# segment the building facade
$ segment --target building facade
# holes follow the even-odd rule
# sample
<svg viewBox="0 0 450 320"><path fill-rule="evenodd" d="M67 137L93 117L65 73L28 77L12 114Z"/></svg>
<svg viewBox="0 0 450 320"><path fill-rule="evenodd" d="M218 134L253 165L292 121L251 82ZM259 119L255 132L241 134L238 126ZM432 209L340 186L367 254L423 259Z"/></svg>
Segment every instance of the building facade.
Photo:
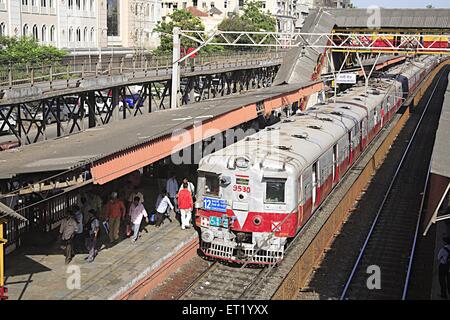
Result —
<svg viewBox="0 0 450 320"><path fill-rule="evenodd" d="M0 35L11 36L31 36L43 44L48 44L60 48L75 49L95 49L115 46L131 48L140 47L150 48L158 45L157 36L152 34L153 28L161 18L161 0L139 0L135 1L123 0L0 0Z"/></svg>
<svg viewBox="0 0 450 320"><path fill-rule="evenodd" d="M155 48L158 44L158 36L152 32L154 28L161 19L162 6L161 5L161 0L137 0L133 1L119 0L105 0L107 3L107 39L109 47L113 46L135 48Z"/></svg>

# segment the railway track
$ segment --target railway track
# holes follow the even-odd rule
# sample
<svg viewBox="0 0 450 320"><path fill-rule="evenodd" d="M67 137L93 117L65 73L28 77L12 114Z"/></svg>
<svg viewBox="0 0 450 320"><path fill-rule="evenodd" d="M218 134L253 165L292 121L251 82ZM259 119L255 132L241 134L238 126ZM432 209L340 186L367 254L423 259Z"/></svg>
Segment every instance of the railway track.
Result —
<svg viewBox="0 0 450 320"><path fill-rule="evenodd" d="M210 265L208 269L197 278L195 282L190 285L178 298L180 300L208 300L212 299L219 300L238 300L242 298L246 291L246 289L250 287L263 271L265 269L259 268L238 268L215 262Z"/></svg>
<svg viewBox="0 0 450 320"><path fill-rule="evenodd" d="M421 215L424 192L426 185L435 132L439 120L440 112L440 107L431 107L439 104L437 92L441 92L446 86L446 76L447 72L443 71L440 76L427 102L395 172L387 189L358 256L339 299L405 299L408 291L409 278L411 274Z"/></svg>

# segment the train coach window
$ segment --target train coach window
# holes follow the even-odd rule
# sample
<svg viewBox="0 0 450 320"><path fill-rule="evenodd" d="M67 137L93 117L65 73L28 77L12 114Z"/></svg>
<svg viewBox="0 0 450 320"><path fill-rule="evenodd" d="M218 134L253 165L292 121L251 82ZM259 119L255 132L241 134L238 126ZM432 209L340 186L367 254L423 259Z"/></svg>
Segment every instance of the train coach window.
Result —
<svg viewBox="0 0 450 320"><path fill-rule="evenodd" d="M264 200L268 203L284 203L285 201L285 180L281 179L271 179L266 181L266 200Z"/></svg>
<svg viewBox="0 0 450 320"><path fill-rule="evenodd" d="M219 176L217 175L205 175L206 182L205 189L205 193L210 195L214 195L218 196L219 194Z"/></svg>

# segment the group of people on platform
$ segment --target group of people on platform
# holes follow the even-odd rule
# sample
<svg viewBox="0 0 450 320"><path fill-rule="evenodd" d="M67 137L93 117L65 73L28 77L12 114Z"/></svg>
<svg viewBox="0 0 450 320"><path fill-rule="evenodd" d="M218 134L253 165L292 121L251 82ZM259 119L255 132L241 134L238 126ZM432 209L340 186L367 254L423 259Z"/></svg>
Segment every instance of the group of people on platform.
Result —
<svg viewBox="0 0 450 320"><path fill-rule="evenodd" d="M109 242L110 247L121 239L121 231L135 243L139 238L142 222L145 218L146 224L153 223L157 229L163 224L165 219L173 222L171 215L172 211L180 223L183 230L191 228L192 216L195 199L195 186L185 177L179 187L175 173L170 175L166 183L166 188L159 193L155 206L155 212L148 213L144 203L144 193L139 189L140 183L140 178L136 178L137 173L133 173L129 180L121 190L111 192L105 205L99 193L94 191L79 196L78 203L70 207L61 223L59 232L66 258L66 264L70 263L76 253L83 253L86 249L90 254L84 259L88 262L93 262L98 253L98 242L100 230L104 230L106 235L104 242Z"/></svg>

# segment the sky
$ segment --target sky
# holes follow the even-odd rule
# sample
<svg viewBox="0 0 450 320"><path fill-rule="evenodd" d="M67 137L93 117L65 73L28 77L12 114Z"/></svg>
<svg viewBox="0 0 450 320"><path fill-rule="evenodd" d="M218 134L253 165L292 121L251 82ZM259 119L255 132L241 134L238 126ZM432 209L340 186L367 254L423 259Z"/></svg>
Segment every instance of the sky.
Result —
<svg viewBox="0 0 450 320"><path fill-rule="evenodd" d="M352 3L359 8L366 8L372 5L376 5L381 7L390 8L425 8L430 3L433 7L440 8L450 8L450 0L352 0Z"/></svg>

